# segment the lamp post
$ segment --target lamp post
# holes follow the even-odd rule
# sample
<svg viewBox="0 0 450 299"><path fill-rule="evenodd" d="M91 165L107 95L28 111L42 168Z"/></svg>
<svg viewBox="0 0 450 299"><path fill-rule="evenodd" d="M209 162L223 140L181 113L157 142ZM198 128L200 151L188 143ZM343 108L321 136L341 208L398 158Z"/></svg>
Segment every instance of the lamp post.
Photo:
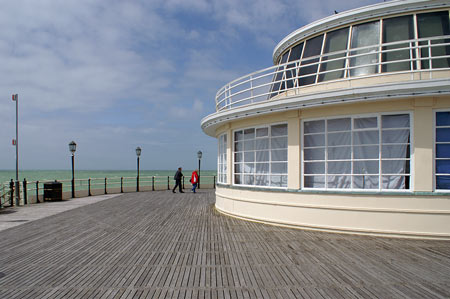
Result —
<svg viewBox="0 0 450 299"><path fill-rule="evenodd" d="M75 189L74 172L74 154L76 150L76 143L73 141L72 140L69 144L69 150L72 154L72 198L75 198Z"/></svg>
<svg viewBox="0 0 450 299"><path fill-rule="evenodd" d="M200 190L200 172L201 164L202 152L200 151L197 152L198 160L198 164L199 164L198 168L199 172L198 175L199 179L198 177L198 187Z"/></svg>
<svg viewBox="0 0 450 299"><path fill-rule="evenodd" d="M139 192L139 165L141 152L141 148L139 147L136 148L137 162L137 175L136 188L136 192Z"/></svg>
<svg viewBox="0 0 450 299"><path fill-rule="evenodd" d="M18 133L18 94L13 94L12 96L12 100L16 102L16 139L13 140L13 144L16 148L16 183L15 181L16 189L16 205L18 206L20 202L20 194L19 189L20 185L19 180L19 152Z"/></svg>

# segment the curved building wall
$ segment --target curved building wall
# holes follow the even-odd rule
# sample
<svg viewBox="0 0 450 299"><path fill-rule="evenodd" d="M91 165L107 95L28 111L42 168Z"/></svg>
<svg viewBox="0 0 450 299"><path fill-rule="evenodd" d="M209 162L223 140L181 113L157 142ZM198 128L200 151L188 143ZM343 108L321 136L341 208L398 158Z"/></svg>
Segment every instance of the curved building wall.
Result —
<svg viewBox="0 0 450 299"><path fill-rule="evenodd" d="M202 128L209 135L218 138L218 182L216 194L216 208L226 214L250 220L294 227L341 232L391 236L450 239L450 31L448 2L412 0L408 1L394 1L346 13L309 25L290 35L277 46L274 53L278 56L279 65L236 79L219 90L216 100L217 112L202 119Z"/></svg>

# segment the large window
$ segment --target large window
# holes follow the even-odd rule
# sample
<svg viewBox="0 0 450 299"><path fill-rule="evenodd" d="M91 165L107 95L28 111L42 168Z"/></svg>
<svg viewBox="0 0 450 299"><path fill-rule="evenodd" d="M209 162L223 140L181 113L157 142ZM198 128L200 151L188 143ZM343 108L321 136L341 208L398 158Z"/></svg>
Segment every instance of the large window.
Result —
<svg viewBox="0 0 450 299"><path fill-rule="evenodd" d="M389 189L410 190L410 114L382 114L366 116L357 116L303 121L303 188L326 189L355 189L384 190Z"/></svg>
<svg viewBox="0 0 450 299"><path fill-rule="evenodd" d="M218 141L218 182L221 183L227 183L227 134L223 134L219 136Z"/></svg>
<svg viewBox="0 0 450 299"><path fill-rule="evenodd" d="M355 26L352 27L351 49L362 48L351 52L352 57L350 60L350 76L359 76L373 74L377 73L378 67L378 53L380 40L379 33L380 22L376 21ZM354 68L357 66L364 66L362 67Z"/></svg>
<svg viewBox="0 0 450 299"><path fill-rule="evenodd" d="M287 187L287 150L288 146L287 129L287 124L278 124L268 126L238 130L234 132L234 184L239 185L257 186L278 187Z"/></svg>
<svg viewBox="0 0 450 299"><path fill-rule="evenodd" d="M435 179L436 189L440 190L444 189L449 190L450 188L450 111L444 112L436 112L435 150Z"/></svg>

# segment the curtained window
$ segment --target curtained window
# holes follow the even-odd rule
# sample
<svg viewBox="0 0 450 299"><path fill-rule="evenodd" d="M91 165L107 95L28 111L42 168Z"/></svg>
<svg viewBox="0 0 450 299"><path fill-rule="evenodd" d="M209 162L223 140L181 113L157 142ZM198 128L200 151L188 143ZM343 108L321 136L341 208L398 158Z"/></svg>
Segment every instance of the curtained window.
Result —
<svg viewBox="0 0 450 299"><path fill-rule="evenodd" d="M272 187L287 187L287 124L279 124L262 127L234 131L234 184L239 185L261 186Z"/></svg>
<svg viewBox="0 0 450 299"><path fill-rule="evenodd" d="M378 66L377 65L379 56L377 52L379 50L380 34L380 24L379 20L374 22L366 23L352 27L351 45L350 49L358 49L351 52L351 56L357 56L350 59L350 67L361 66L363 67L351 68L350 71L350 76L354 77L373 74L377 73Z"/></svg>
<svg viewBox="0 0 450 299"><path fill-rule="evenodd" d="M410 185L410 114L388 114L390 115L357 116L306 121L303 122L303 188L329 189L367 189L376 190L395 189L408 190Z"/></svg>
<svg viewBox="0 0 450 299"><path fill-rule="evenodd" d="M219 136L218 141L218 182L221 183L227 183L227 134L223 134Z"/></svg>

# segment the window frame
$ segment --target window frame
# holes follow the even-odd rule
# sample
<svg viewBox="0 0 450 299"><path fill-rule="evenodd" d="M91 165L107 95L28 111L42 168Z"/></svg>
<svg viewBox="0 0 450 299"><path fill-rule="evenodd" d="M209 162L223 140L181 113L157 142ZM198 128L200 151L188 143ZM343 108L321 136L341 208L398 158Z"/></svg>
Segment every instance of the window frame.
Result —
<svg viewBox="0 0 450 299"><path fill-rule="evenodd" d="M228 168L227 161L228 163L227 148L227 144L228 136L227 132L221 134L217 137L218 141L218 150L217 169L217 173L218 179L217 177L217 182L221 184L227 184L227 177ZM221 137L225 137L224 145L222 145L225 149L226 150L222 153L221 152ZM225 165L225 172L221 172L222 167L220 166ZM221 180L221 175L224 176L224 181ZM220 159L221 155L221 153L222 155L222 163ZM225 162L223 162L223 157L225 157Z"/></svg>
<svg viewBox="0 0 450 299"><path fill-rule="evenodd" d="M436 144L437 146L436 139L436 131L438 127L436 124L437 118L437 113L440 112L450 112L450 108L443 108L439 109L433 109L433 160L432 165L433 163L433 191L439 193L449 193L450 189L438 189L437 186L437 181L436 164L436 160L438 159L436 156ZM441 127L449 127L450 129L450 126L438 126ZM447 143L450 144L450 142Z"/></svg>
<svg viewBox="0 0 450 299"><path fill-rule="evenodd" d="M231 161L232 165L231 174L231 183L233 186L246 187L266 189L287 189L288 173L288 167L289 163L288 158L288 146L289 142L288 133L289 135L288 127L288 123L284 121L285 122L278 122L261 125L249 126L238 128L232 130L232 138ZM257 140L256 135L256 129L267 128L268 132L269 148L266 150L269 151L269 159L267 162L269 165L269 171L266 175L268 176L269 185L258 185L254 184L250 185L243 182L239 184L236 184L235 179L236 174L244 176L244 172L235 173L235 167L236 163L244 164L245 162L236 162L235 159L235 153L236 155L235 146L236 141L235 137L235 133L239 131L243 132L248 129L255 129L255 138L252 140ZM271 144L272 137L271 132L271 127L277 125L286 125L287 129L287 134L282 136L276 136L279 137L286 137L287 141L286 151L287 153L287 157L286 161L273 161L271 151L272 151ZM276 186L270 185L270 178L272 174L272 163L286 163L286 173L278 174L273 174L275 175L286 176L286 186ZM251 151L255 153L255 169L256 171L256 151L264 151L255 149ZM257 175L257 172L252 172L251 175ZM240 151L237 153L243 153L247 151Z"/></svg>
<svg viewBox="0 0 450 299"><path fill-rule="evenodd" d="M380 112L357 114L334 115L325 117L307 118L301 120L300 139L301 146L300 149L300 189L308 191L327 191L350 192L390 192L411 193L414 189L414 130L414 115L413 111L391 111L387 112ZM352 150L350 159L343 159L342 161L351 161L351 170L349 174L333 174L327 173L328 151L327 137L328 131L326 130L323 132L325 140L324 149L324 160L317 160L320 162L324 162L325 166L323 176L325 176L324 187L320 188L305 187L305 149L304 143L305 129L305 122L322 120L324 121L336 119L350 118L352 123L357 118L366 118L370 117L378 117L377 129L379 138L378 142L379 154L377 159L355 159L353 156L354 151L353 136L351 144L346 146L350 146ZM382 160L408 160L408 158L382 158L381 154L383 142L381 136L383 130L381 120L381 116L395 115L400 114L409 114L409 148L410 152L409 159L409 174L401 174L398 176L409 176L409 189L384 189L382 181L383 174L382 169ZM379 187L375 189L371 189L353 188L353 181L350 188L329 188L327 185L327 176L333 176L346 175L352 178L361 174L353 174L353 162L358 160L367 161L371 160L378 161L378 175ZM350 133L352 137L354 132L366 130L370 132L370 128L355 130L351 123ZM395 130L400 128L392 128ZM314 176L307 174L306 176ZM345 132L343 131L335 131L338 132Z"/></svg>

